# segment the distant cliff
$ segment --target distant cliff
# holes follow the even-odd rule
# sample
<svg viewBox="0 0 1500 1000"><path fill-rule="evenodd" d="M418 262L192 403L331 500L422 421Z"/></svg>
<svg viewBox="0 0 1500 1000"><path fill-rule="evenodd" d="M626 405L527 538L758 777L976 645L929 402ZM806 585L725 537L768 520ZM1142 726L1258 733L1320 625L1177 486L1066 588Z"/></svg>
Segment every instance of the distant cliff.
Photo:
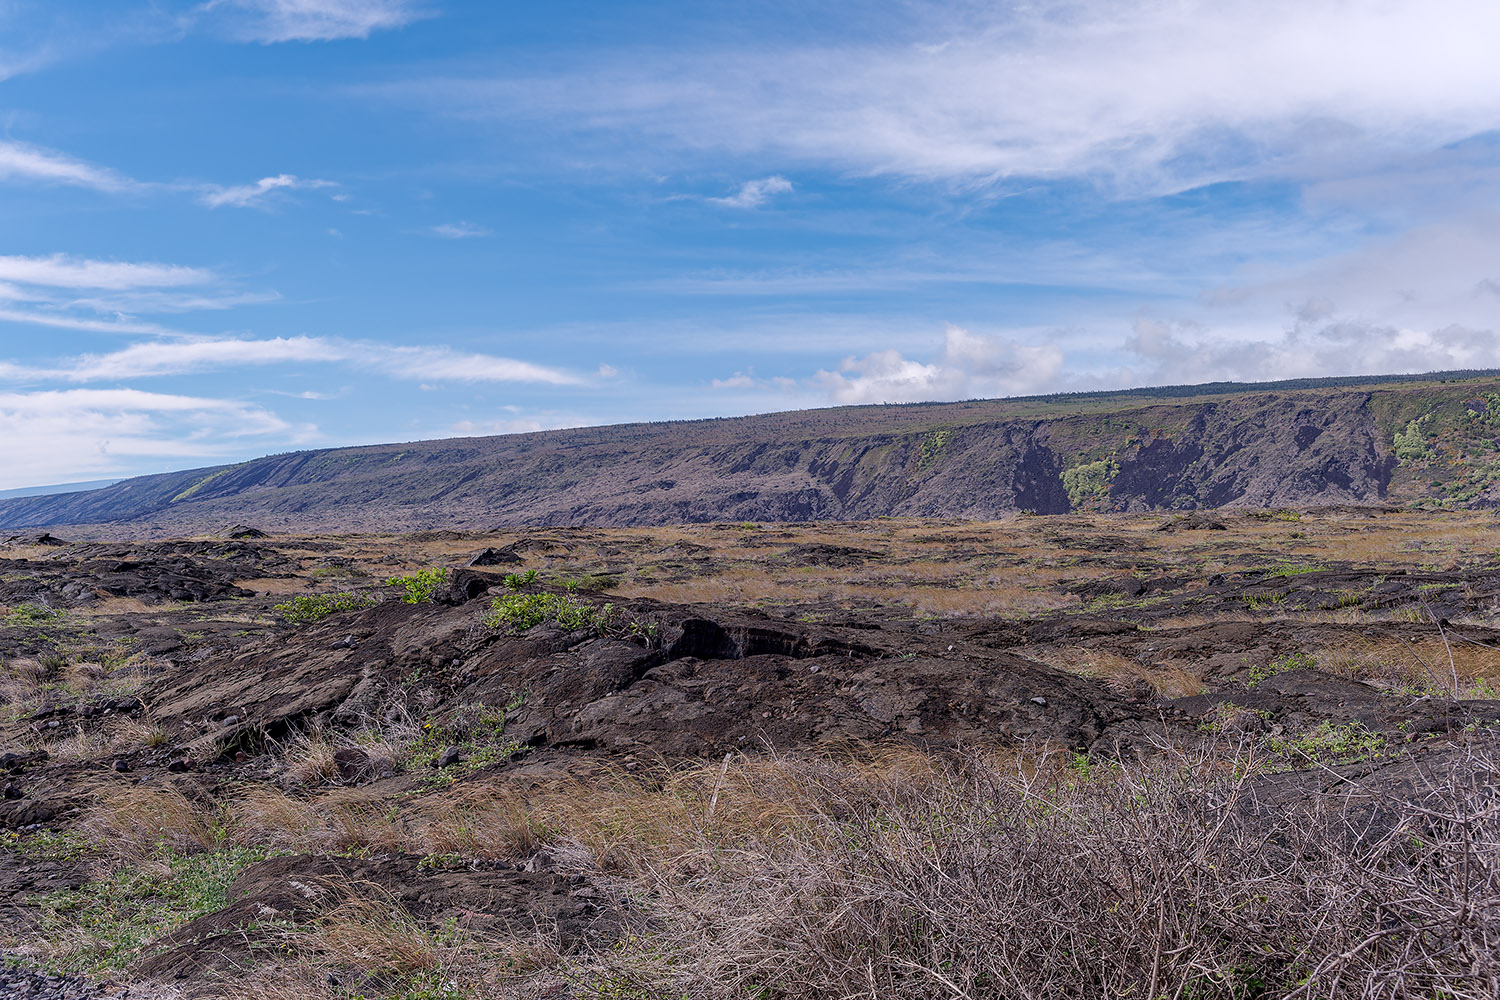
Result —
<svg viewBox="0 0 1500 1000"><path fill-rule="evenodd" d="M193 534L241 521L268 529L370 531L528 524L641 525L711 521L796 521L914 515L990 519L1020 512L1298 506L1422 499L1442 504L1490 504L1500 496L1500 374L1480 376L1326 380L1253 387L1224 385L959 403L834 408L728 419L621 426L290 453L229 466L136 478L90 492L0 500L0 528L113 525L145 533Z"/></svg>

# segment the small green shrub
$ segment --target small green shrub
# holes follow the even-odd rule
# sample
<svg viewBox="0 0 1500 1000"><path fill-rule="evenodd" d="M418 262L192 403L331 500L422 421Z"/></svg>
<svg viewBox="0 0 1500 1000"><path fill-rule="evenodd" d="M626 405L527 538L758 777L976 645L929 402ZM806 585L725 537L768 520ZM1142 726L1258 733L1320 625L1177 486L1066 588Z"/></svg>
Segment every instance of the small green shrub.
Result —
<svg viewBox="0 0 1500 1000"><path fill-rule="evenodd" d="M529 569L523 574L510 573L505 576L502 580L503 585L512 590L518 590L536 583L538 575L536 569Z"/></svg>
<svg viewBox="0 0 1500 1000"><path fill-rule="evenodd" d="M445 568L432 568L405 575L393 576L385 581L387 586L402 586L404 593L401 599L404 603L415 604L431 602L442 587L446 584L449 571Z"/></svg>
<svg viewBox="0 0 1500 1000"><path fill-rule="evenodd" d="M526 691L515 693L502 709L473 703L461 705L441 722L429 720L424 722L416 735L404 749L403 765L410 769L432 767L446 748L455 747L459 752L459 761L433 776L430 783L444 785L506 758L521 748L517 741L504 735L507 715L521 707L525 703Z"/></svg>
<svg viewBox="0 0 1500 1000"><path fill-rule="evenodd" d="M1313 729L1297 738L1271 737L1266 745L1272 752L1295 761L1309 760L1327 764L1351 763L1386 754L1387 742L1382 734L1367 729L1358 721L1337 725L1325 719Z"/></svg>
<svg viewBox="0 0 1500 1000"><path fill-rule="evenodd" d="M576 600L570 596L547 593L522 594L516 593L496 597L484 622L492 628L502 628L514 634L522 633L542 623L552 623L571 631L586 629L602 630L616 620L616 612L613 604L606 604L598 608Z"/></svg>
<svg viewBox="0 0 1500 1000"><path fill-rule="evenodd" d="M306 624L316 622L340 611L359 610L373 606L376 602L370 595L351 593L337 593L320 595L299 595L286 602L275 605L274 610L289 624Z"/></svg>
<svg viewBox="0 0 1500 1000"><path fill-rule="evenodd" d="M612 581L610 577L601 575L589 574L581 574L574 576L561 578L557 581L560 586L569 593L586 592L594 592L604 590Z"/></svg>

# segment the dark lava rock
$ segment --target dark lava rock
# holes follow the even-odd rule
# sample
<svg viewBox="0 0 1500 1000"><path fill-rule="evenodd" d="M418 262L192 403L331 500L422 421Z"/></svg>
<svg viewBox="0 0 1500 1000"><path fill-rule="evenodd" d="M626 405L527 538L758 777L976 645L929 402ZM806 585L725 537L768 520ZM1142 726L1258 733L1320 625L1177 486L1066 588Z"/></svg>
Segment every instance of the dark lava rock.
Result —
<svg viewBox="0 0 1500 1000"><path fill-rule="evenodd" d="M45 973L37 970L20 967L0 967L0 997L16 999L31 998L38 1000L90 1000L108 995L103 988L83 978ZM0 955L7 962L11 956Z"/></svg>
<svg viewBox="0 0 1500 1000"><path fill-rule="evenodd" d="M480 566L511 565L520 564L523 560L510 545L502 548L488 547L474 554L465 565L472 567Z"/></svg>
<svg viewBox="0 0 1500 1000"><path fill-rule="evenodd" d="M1160 524L1156 530L1166 532L1170 532L1178 530L1214 530L1218 531L1227 530L1228 526L1226 522L1210 512L1204 511L1193 511L1184 515L1172 518Z"/></svg>
<svg viewBox="0 0 1500 1000"><path fill-rule="evenodd" d="M821 543L793 545L783 555L783 559L792 565L807 566L823 566L833 568L849 568L862 565L870 560L880 558L879 553L864 549Z"/></svg>
<svg viewBox="0 0 1500 1000"><path fill-rule="evenodd" d="M259 529L247 525L237 524L226 530L220 537L233 540L250 539L260 539L268 537L267 533Z"/></svg>
<svg viewBox="0 0 1500 1000"><path fill-rule="evenodd" d="M421 855L395 854L369 858L353 858L289 855L251 866L227 888L227 907L198 918L154 943L161 951L137 965L133 972L156 981L211 979L243 969L259 949L272 947L284 931L273 928L280 922L309 923L353 899L373 898L385 908L394 905L434 930L461 919L465 930L479 936L542 933L565 953L607 945L619 937L622 917L606 893L584 882L551 872L522 872L507 863L434 869Z"/></svg>
<svg viewBox="0 0 1500 1000"><path fill-rule="evenodd" d="M334 751L333 760L341 780L348 782L356 782L370 776L373 772L372 759L365 750L350 747Z"/></svg>
<svg viewBox="0 0 1500 1000"><path fill-rule="evenodd" d="M191 758L184 757L172 760L168 765L168 771L174 773L184 773L198 770L197 762Z"/></svg>
<svg viewBox="0 0 1500 1000"><path fill-rule="evenodd" d="M0 755L0 769L16 772L31 764L45 762L51 757L45 749L22 753L8 752Z"/></svg>
<svg viewBox="0 0 1500 1000"><path fill-rule="evenodd" d="M460 569L449 572L446 592L439 597L442 603L453 605L462 604L481 596L493 586L499 585L501 581L499 577L470 569Z"/></svg>
<svg viewBox="0 0 1500 1000"><path fill-rule="evenodd" d="M131 767L128 762L122 759L116 759L112 765L113 770L120 773L127 773L131 771Z"/></svg>
<svg viewBox="0 0 1500 1000"><path fill-rule="evenodd" d="M441 753L435 761L434 766L438 768L445 768L462 762L462 755L458 747L454 746L450 746Z"/></svg>

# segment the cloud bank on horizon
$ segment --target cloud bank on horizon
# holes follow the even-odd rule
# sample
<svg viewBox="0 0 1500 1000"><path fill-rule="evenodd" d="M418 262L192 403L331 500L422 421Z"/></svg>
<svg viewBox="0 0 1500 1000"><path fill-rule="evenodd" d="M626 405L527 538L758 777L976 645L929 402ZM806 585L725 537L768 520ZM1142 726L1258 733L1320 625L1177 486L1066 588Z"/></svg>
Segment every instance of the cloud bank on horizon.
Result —
<svg viewBox="0 0 1500 1000"><path fill-rule="evenodd" d="M61 6L21 0L0 6L0 210L0 488L131 475L303 447L843 404L953 399L1184 382L1500 367L1500 64L1488 50L1500 31L1500 7L1476 0L1319 0L971 3L966 0L776 0L744 10L666 0L581 0L531 7L422 0L91 0Z"/></svg>

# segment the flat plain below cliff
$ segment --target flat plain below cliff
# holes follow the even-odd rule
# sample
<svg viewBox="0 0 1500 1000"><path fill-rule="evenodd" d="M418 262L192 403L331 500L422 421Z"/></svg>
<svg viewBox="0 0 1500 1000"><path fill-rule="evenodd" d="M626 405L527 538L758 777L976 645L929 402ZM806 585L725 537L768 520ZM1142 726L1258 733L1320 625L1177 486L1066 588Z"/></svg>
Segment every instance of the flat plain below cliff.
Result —
<svg viewBox="0 0 1500 1000"><path fill-rule="evenodd" d="M1400 502L1439 507L1492 506L1500 493L1500 372L1290 382L1258 386L1228 384L957 403L849 407L698 421L629 425L294 452L233 465L134 478L100 490L0 501L0 529L88 526L75 537L158 537L199 533L239 521L272 530L411 531L440 526L470 530L520 525L627 526L714 522L858 520L886 516L991 519L1019 513L1116 512Z"/></svg>

